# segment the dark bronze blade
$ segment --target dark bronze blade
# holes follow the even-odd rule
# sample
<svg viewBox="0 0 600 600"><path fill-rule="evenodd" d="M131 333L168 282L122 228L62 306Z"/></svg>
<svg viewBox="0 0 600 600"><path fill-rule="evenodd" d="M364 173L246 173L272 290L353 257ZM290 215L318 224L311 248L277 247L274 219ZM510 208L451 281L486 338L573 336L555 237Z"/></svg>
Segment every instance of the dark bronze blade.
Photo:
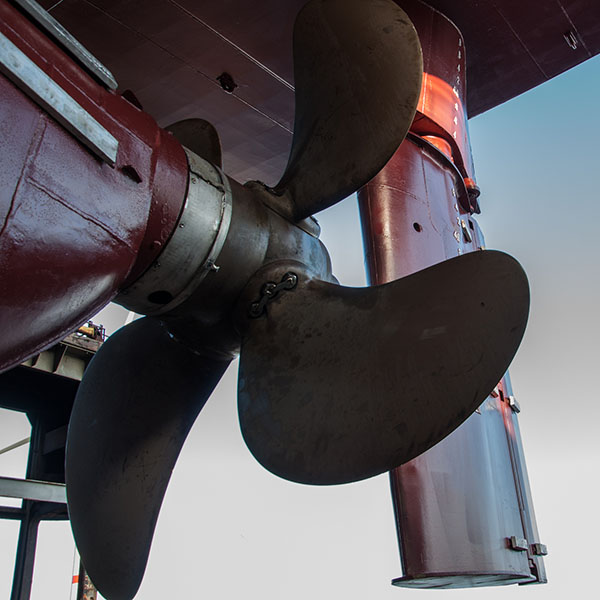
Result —
<svg viewBox="0 0 600 600"><path fill-rule="evenodd" d="M248 447L260 463L275 474L293 481L314 484L334 484L360 480L390 470L422 453L454 430L478 407L502 377L514 355L524 333L529 307L529 289L525 273L514 259L499 251L474 252L439 264L395 282L371 288L348 288L310 279L300 273L297 289L280 292L258 319L247 318L248 329L242 346L238 399L241 428Z"/></svg>
<svg viewBox="0 0 600 600"><path fill-rule="evenodd" d="M287 168L275 191L280 194L287 192L291 195L293 217L299 220L335 204L367 183L387 162L403 140L413 120L420 91L422 75L422 55L418 36L407 15L392 0L311 0L298 15L294 29L295 124L293 141Z"/></svg>
<svg viewBox="0 0 600 600"><path fill-rule="evenodd" d="M145 318L124 327L108 339L89 365L76 397L68 432L66 468L68 507L76 544L89 575L103 596L110 600L129 600L134 597L143 576L159 511L172 470L189 430L230 362L202 357L173 340L159 320Z"/></svg>
<svg viewBox="0 0 600 600"><path fill-rule="evenodd" d="M212 124L204 119L194 118L176 122L164 129L171 132L178 141L184 146L202 158L211 163L220 167L222 166L222 156L220 139L216 130Z"/></svg>

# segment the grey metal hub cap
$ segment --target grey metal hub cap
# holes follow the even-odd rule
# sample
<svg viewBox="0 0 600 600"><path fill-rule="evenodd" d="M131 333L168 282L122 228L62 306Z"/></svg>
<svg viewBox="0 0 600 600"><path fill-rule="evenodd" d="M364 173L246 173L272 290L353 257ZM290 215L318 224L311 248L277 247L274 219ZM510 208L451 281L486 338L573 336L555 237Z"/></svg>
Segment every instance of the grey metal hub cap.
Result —
<svg viewBox="0 0 600 600"><path fill-rule="evenodd" d="M228 179L217 166L211 164L185 148L189 166L188 191L183 209L173 234L164 249L147 271L136 281L116 298L116 302L138 313L155 316L170 311L188 298L210 271L218 271L217 259L222 249L230 227L232 212L232 193Z"/></svg>

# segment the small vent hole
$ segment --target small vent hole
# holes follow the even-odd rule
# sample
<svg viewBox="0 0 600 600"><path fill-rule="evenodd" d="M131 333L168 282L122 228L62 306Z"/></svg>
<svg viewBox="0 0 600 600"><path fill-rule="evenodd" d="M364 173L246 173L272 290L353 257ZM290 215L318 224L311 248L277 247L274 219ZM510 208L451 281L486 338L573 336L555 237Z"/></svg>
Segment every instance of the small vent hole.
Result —
<svg viewBox="0 0 600 600"><path fill-rule="evenodd" d="M232 93L237 86L238 86L231 75L226 72L221 73L216 79L220 84L223 90L228 93Z"/></svg>
<svg viewBox="0 0 600 600"><path fill-rule="evenodd" d="M413 224L413 228L418 232L421 232L423 228L422 227L418 222L414 222Z"/></svg>

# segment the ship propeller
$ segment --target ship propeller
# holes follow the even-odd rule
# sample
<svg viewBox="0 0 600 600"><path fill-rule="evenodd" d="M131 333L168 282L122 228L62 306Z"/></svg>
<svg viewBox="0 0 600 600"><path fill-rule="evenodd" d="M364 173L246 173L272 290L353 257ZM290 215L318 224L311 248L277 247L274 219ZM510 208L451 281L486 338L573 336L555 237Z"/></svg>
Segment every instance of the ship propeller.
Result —
<svg viewBox="0 0 600 600"><path fill-rule="evenodd" d="M305 219L356 191L380 170L401 143L413 119L421 86L422 60L418 37L407 16L392 0L311 0L300 12L294 30L296 113L293 142L287 167L277 186L233 186L233 221L223 256L244 249L245 237L235 238L239 221L256 193L265 216L256 222L270 230L259 238L264 255L243 280L225 314L237 335L241 354L238 391L240 424L247 446L262 465L281 477L308 484L331 484L355 481L389 470L425 451L455 429L477 408L505 372L520 342L527 319L529 300L527 280L518 262L501 252L485 251L462 256L383 286L355 290L337 285L330 271L329 259ZM224 307L219 298L202 298L187 289L183 300L165 298L165 306L148 317L125 326L101 347L87 370L76 397L68 433L66 470L69 511L76 542L91 580L108 600L132 600L142 580L160 507L174 464L191 426L233 357L204 325L203 315ZM184 121L170 127L176 138L212 163L220 159L220 145L213 129L202 121ZM212 289L228 291L241 276L235 272ZM186 313L194 302L202 303L202 310ZM295 243L302 230L306 246ZM190 328L196 335L181 335Z"/></svg>

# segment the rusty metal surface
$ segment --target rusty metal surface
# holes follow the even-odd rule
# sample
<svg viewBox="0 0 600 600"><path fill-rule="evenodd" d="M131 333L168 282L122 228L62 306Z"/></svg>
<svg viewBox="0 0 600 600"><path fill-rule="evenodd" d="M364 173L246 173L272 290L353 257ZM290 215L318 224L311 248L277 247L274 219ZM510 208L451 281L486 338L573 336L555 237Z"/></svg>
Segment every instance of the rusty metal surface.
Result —
<svg viewBox="0 0 600 600"><path fill-rule="evenodd" d="M6 369L59 340L108 302L129 274L147 267L160 246L169 236L183 201L187 172L185 157L179 144L150 118L118 96L104 89L7 3L0 4L0 31L26 54L30 60L54 81L120 143L115 168L103 163L73 136L4 76L0 77L0 162L0 287L4 308L1 315L0 369Z"/></svg>
<svg viewBox="0 0 600 600"><path fill-rule="evenodd" d="M274 184L283 172L290 147L293 116L292 28L295 16L306 0L230 0L218 2L194 0L136 0L125 2L114 0L44 0L44 4L59 21L111 69L122 87L134 90L146 108L163 126L183 118L200 117L213 122L222 138L226 171L238 180L259 179ZM514 0L479 1L429 0L428 4L450 17L463 34L468 51L466 55L468 116L475 116L551 78L600 52L600 4L593 0L563 0L518 2ZM237 86L231 93L224 91L217 79L223 72L229 73ZM572 50L562 35L572 30L578 45ZM398 4L407 8L414 0Z"/></svg>

